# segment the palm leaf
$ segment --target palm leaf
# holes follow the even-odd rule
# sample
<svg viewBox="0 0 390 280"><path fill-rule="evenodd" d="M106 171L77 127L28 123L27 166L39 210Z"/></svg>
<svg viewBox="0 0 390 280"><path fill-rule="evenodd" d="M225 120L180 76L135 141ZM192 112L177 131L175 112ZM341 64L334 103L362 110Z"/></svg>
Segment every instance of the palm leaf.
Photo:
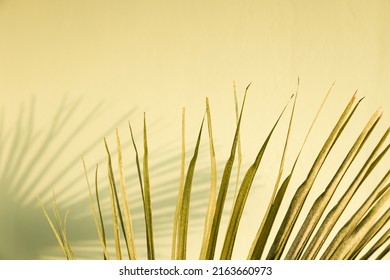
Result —
<svg viewBox="0 0 390 280"><path fill-rule="evenodd" d="M103 251L104 259L109 259L107 248L105 232L104 225L101 208L100 204L99 193L98 195L97 176L98 166L96 167L95 178L95 185L96 197L98 209L98 215L97 213L94 202L92 192L87 174L86 165L83 157L82 159L83 163L84 171L86 178L88 190L89 191L90 203L95 224L96 228Z"/></svg>
<svg viewBox="0 0 390 280"><path fill-rule="evenodd" d="M142 198L143 208L145 223L145 228L147 244L147 253L149 259L154 259L154 247L153 234L151 206L150 193L150 188L148 176L148 168L147 163L148 165L147 157L148 155L147 150L146 129L145 118L144 121L144 166L143 164L144 169L143 176L141 175L141 169L140 167L138 151L136 146L134 137L132 129L129 123L129 127L132 141L133 145L136 155L136 162L139 181ZM142 181L142 176L144 179Z"/></svg>
<svg viewBox="0 0 390 280"><path fill-rule="evenodd" d="M332 255L330 259L347 259L351 257L354 253L354 251L358 249L360 242L362 242L367 235L375 224L375 222L382 210L388 208L388 203L390 196L390 184L388 184L384 193L375 203L372 208L364 217L341 243ZM387 222L388 218L388 215L387 218L384 222ZM389 213L387 210L387 216Z"/></svg>
<svg viewBox="0 0 390 280"><path fill-rule="evenodd" d="M221 255L221 259L230 259L232 254L240 220L244 209L245 204L255 176L269 141L275 129L287 106L286 105L267 137L256 157L255 161L250 167L245 175L238 193L229 222L227 231Z"/></svg>
<svg viewBox="0 0 390 280"><path fill-rule="evenodd" d="M382 195L385 191L389 189L389 184L385 185L390 178L390 172L389 170L382 179L377 186L366 200L354 214L337 233L322 255L320 259L335 259L334 255L337 250L341 251L340 250L341 243L345 243L345 241L354 229L355 229L359 222L365 215L368 211Z"/></svg>
<svg viewBox="0 0 390 280"><path fill-rule="evenodd" d="M388 244L386 248L380 253L376 259L379 260L383 259L389 252L390 250L390 244Z"/></svg>
<svg viewBox="0 0 390 280"><path fill-rule="evenodd" d="M361 186L383 160L390 147L386 142L390 131L390 127L386 130L356 175L330 211L326 212L333 199L340 184L374 132L383 114L379 110L374 113L356 139L334 174L328 174L329 182L326 187L313 203L304 217L302 225L297 223L308 196L315 184L317 177L334 146L355 114L362 100L357 101L355 93L344 109L318 154L305 179L291 198L286 197L287 188L291 188L292 177L297 168L297 164L308 137L333 86L329 90L312 123L290 171L282 181L297 100L298 88L290 100L295 97L284 141L282 154L276 180L263 218L248 254L248 259L261 259L267 245L271 245L267 253L266 259L281 259L286 250L285 259L315 259L322 250L321 259L353 259L384 258L390 249L388 223L390 216L388 205L390 198L389 170L359 208L338 232L325 249L323 245L338 222L344 211ZM191 216L196 218L196 224L201 224L200 218L204 216L202 244L199 259L214 259L223 214L230 213L220 259L231 259L248 197L262 160L276 128L280 122L288 104L284 108L261 146L238 188L242 156L240 146L240 133L243 111L249 86L246 88L240 111L238 109L236 92L234 84L236 116L236 127L229 157L225 163L219 189L217 189L217 169L218 163L216 158L209 100L206 98L206 112L201 124L195 144L193 154L186 172L185 167L185 110L182 111L182 137L181 154L176 159L181 159L180 179L173 224L171 258L180 260L188 258L187 253L190 210ZM119 182L121 190L120 196L117 192L111 155L106 139L105 144L108 162L109 196L105 201L110 203L114 240L107 240L103 218L102 200L97 187L97 167L95 173L95 188L98 211L94 205L87 176L87 183L90 195L93 216L105 259L109 259L107 243L115 245L116 259L122 259L122 249L126 247L129 259L136 259L134 242L143 232L146 236L147 259L155 259L156 255L154 245L155 235L170 232L168 210L155 212L162 205L169 204L171 195L177 193L172 187L168 190L156 189L155 197L165 197L154 202L152 211L149 165L149 155L145 113L143 125L143 159L142 172L138 153L132 129L129 123L131 139L135 152L135 165L137 170L143 205L135 207L137 215L131 217L129 204L135 202L138 198L127 199L127 180L132 182L137 179L125 176L122 148L118 130L116 132ZM67 213L63 223L57 209L53 207L56 225L48 220L59 243L67 258L75 258L68 241L66 227ZM207 118L209 150L209 167L198 168L198 159L202 157L201 138L205 118ZM232 208L224 212L231 175L237 152L238 154L236 189L234 195ZM267 244L277 217L284 202L290 203L273 239ZM208 188L194 188L195 169L202 171L209 170L209 179L198 180ZM143 217L145 225L145 231L133 231L133 222ZM292 242L287 251L286 246L290 237ZM294 227L297 227L297 234L292 236ZM163 174L167 172L166 167L158 173ZM174 184L174 180L169 180L169 185ZM120 244L123 238L126 244ZM87 171L84 163L85 175Z"/></svg>
<svg viewBox="0 0 390 280"><path fill-rule="evenodd" d="M239 186L239 180L242 162L242 154L241 141L240 132L238 132L237 149L237 176L234 194L233 202L234 204L235 199L236 199ZM237 97L236 86L235 81L233 85L234 91L234 98L236 118L236 122L238 123L240 114L239 109Z"/></svg>
<svg viewBox="0 0 390 280"><path fill-rule="evenodd" d="M53 195L52 209L55 217L55 221L57 225L57 227L53 224L52 220L49 215L41 200L38 198L40 205L41 209L55 236L67 260L72 260L74 259L74 255L68 241L66 234L66 224L67 214L66 212L64 223L65 225L62 224L60 215L55 201L54 194Z"/></svg>
<svg viewBox="0 0 390 280"><path fill-rule="evenodd" d="M212 129L210 108L208 99L206 99L206 107L208 130L209 134L210 152L210 165L211 171L210 186L210 190L208 206L204 228L204 232L201 250L200 259L206 259L207 248L210 241L210 237L212 233L212 226L216 208L217 184L217 172L215 152L213 138Z"/></svg>
<svg viewBox="0 0 390 280"><path fill-rule="evenodd" d="M197 159L198 155L201 136L203 125L204 119L203 119L200 130L198 136L193 156L188 167L187 174L184 185L182 202L179 207L180 211L177 228L178 228L177 254L176 259L182 260L186 258L187 239L188 227L188 222L190 203L191 191L193 178Z"/></svg>
<svg viewBox="0 0 390 280"><path fill-rule="evenodd" d="M361 258L361 260L366 260L370 258L377 250L389 240L390 240L390 227L379 239Z"/></svg>
<svg viewBox="0 0 390 280"><path fill-rule="evenodd" d="M185 108L183 108L182 111L182 142L181 159L180 180L179 187L179 191L176 204L176 208L174 216L172 238L173 236L172 245L171 259L176 259L178 247L177 241L178 237L178 226L182 203L184 190L185 172Z"/></svg>
<svg viewBox="0 0 390 280"><path fill-rule="evenodd" d="M130 259L136 259L136 255L134 242L133 237L133 228L128 200L127 190L125 180L123 164L122 148L119 135L118 128L116 131L116 136L118 156L118 166L120 179L120 183L122 200L122 206L124 217L124 223L125 225L124 232L126 240L127 249Z"/></svg>
<svg viewBox="0 0 390 280"><path fill-rule="evenodd" d="M348 258L355 259L359 253L363 250L372 239L386 224L389 221L390 217L390 207L385 213L385 214L381 216L369 230L363 238L359 243L357 247L350 253Z"/></svg>
<svg viewBox="0 0 390 280"><path fill-rule="evenodd" d="M121 213L121 212L122 211L118 210L119 205L118 200L115 180L114 175L110 152L106 141L105 139L105 143L108 159L108 175L110 186L110 198L111 204L112 218L114 237L115 243L116 259L121 261L122 257L121 247L120 232L120 227L118 219L123 223L123 219L117 217L122 214Z"/></svg>
<svg viewBox="0 0 390 280"><path fill-rule="evenodd" d="M301 254L305 247L313 231L323 214L336 189L350 166L378 122L381 116L381 115L377 110L359 136L347 155L329 184L324 191L316 200L309 211L307 215L286 256L287 259L295 259L300 258Z"/></svg>
<svg viewBox="0 0 390 280"><path fill-rule="evenodd" d="M152 210L151 201L150 186L148 156L147 132L146 125L146 119L144 114L144 149L143 172L144 184L144 188L145 196L144 194L145 206L145 211L147 230L147 238L148 254L148 258L152 260L155 259L154 244L153 231Z"/></svg>
<svg viewBox="0 0 390 280"><path fill-rule="evenodd" d="M355 94L346 107L324 145L317 157L306 179L297 190L292 200L285 216L269 252L266 259L280 259L292 230L308 194L321 168L331 149L341 133L348 120L349 113L356 98Z"/></svg>
<svg viewBox="0 0 390 280"><path fill-rule="evenodd" d="M223 210L226 198L228 188L231 174L233 166L235 155L238 143L241 120L247 94L250 84L246 88L242 105L239 118L238 120L234 138L230 154L225 166L222 177L218 195L216 209L211 230L212 234L210 237L210 239L206 253L206 259L213 259L214 257L218 236L221 220Z"/></svg>
<svg viewBox="0 0 390 280"><path fill-rule="evenodd" d="M312 259L316 257L323 244L333 228L339 219L341 215L356 192L361 185L368 176L375 168L389 149L390 145L387 146L382 153L378 157L377 155L381 147L384 143L389 134L390 130L389 128L382 137L373 151L347 190L340 199L337 203L329 212L322 223L317 232L314 236L308 247L303 255L303 259Z"/></svg>

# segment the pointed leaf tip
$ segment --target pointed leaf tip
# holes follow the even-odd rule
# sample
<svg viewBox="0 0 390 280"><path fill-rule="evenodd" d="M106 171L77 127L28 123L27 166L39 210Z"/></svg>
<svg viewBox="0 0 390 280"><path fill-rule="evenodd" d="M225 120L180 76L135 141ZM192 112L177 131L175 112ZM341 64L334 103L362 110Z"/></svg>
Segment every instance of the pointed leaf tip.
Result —
<svg viewBox="0 0 390 280"><path fill-rule="evenodd" d="M365 96L364 96L360 98L358 102L358 103L362 102L365 98Z"/></svg>

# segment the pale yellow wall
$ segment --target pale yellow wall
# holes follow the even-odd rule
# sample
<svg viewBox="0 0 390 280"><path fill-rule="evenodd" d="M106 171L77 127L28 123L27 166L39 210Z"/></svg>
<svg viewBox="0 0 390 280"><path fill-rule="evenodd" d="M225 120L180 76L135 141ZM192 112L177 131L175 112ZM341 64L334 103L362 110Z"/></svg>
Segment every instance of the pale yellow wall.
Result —
<svg viewBox="0 0 390 280"><path fill-rule="evenodd" d="M80 156L84 149L106 135L114 148L114 134L106 131L133 107L138 109L130 118L136 130L141 130L142 112L146 111L149 124L156 123L150 134L151 154L169 143L180 152L180 116L183 105L187 108L188 144L193 143L205 108L205 96L209 97L212 110L218 157L220 161L226 160L234 129L234 104L231 85L235 79L240 101L247 83L252 82L243 123L242 137L244 166L248 166L254 159L254 155L277 116L295 89L300 77L300 87L295 130L292 136L291 155L288 159L289 167L301 143L321 100L332 83L336 83L302 163L310 162L326 134L355 90L366 98L348 135L353 139L366 120L377 107L382 106L384 116L376 137L388 126L390 109L390 2L386 0L362 1L313 1L309 0L285 1L148 1L57 0L21 1L1 0L0 5L0 105L4 110L5 126L9 129L15 125L18 108L22 102L28 103L33 94L36 100L36 126L44 132L63 96L67 93L69 102L83 98L79 107L64 130L69 132L93 106L103 100L106 110L87 124L61 156L61 161L51 165L52 171L45 175L44 186L54 184L58 189L82 174L82 164L76 160L66 177L52 182L51 175L61 171L62 164ZM257 182L272 185L279 160L270 154ZM243 228L250 237L238 240L241 251L234 252L238 258L245 255L256 228L245 222ZM89 167L105 156L103 142L99 142L86 156ZM35 195L42 192L42 186L35 186L33 191L23 190L24 205L33 205ZM75 192L84 197L84 181L80 177L66 193ZM260 216L262 210L254 199L247 202L257 214L244 216L254 218ZM118 123L124 138L128 139L127 120ZM197 258L198 243L194 240L191 256ZM297 181L307 170L302 166ZM260 196L262 190L258 188L252 192ZM276 153L281 150L275 146L269 149ZM57 199L66 204L66 195ZM197 240L200 230L190 237ZM189 158L193 146L188 146ZM62 145L59 138L54 145ZM342 145L340 151L347 151Z"/></svg>

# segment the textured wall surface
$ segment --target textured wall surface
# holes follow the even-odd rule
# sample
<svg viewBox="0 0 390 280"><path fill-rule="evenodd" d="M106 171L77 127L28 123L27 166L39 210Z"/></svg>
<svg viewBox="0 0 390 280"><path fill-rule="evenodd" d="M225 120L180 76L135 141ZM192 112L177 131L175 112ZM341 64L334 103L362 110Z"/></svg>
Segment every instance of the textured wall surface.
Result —
<svg viewBox="0 0 390 280"><path fill-rule="evenodd" d="M62 212L70 209L68 225L79 258L99 258L96 234L91 217L81 157L85 157L91 181L96 163L101 163L101 182L106 185L104 136L113 150L115 146L115 128L119 128L123 142L129 144L128 120L132 123L137 139L141 145L143 112L146 112L149 134L152 192L156 192L156 206L161 212L161 224L157 226L157 257L169 258L171 217L180 173L181 109L186 106L188 159L192 153L199 126L205 110L205 98L209 97L213 120L217 160L222 163L227 159L235 127L233 84L235 80L240 102L247 85L252 82L244 115L242 133L243 167L250 166L263 140L300 80L297 110L286 165L290 167L322 99L334 81L335 85L302 156L295 180L297 185L307 172L306 163L310 164L345 105L357 89L359 97L366 97L341 143L328 160L338 162L373 112L381 106L385 114L374 137L378 138L390 122L390 2L385 0L363 1L347 0L315 1L308 0L290 1L153 1L53 0L21 1L0 0L0 128L0 245L0 259L34 259L63 257L38 206L37 194L49 208L53 189ZM238 238L234 258L245 258L257 229L250 222L261 217L276 176L287 121L285 117L266 156L266 164L261 166L247 205L252 211L244 213L240 234L249 238ZM198 201L207 201L208 174L208 142L204 134L198 174ZM193 214L190 235L189 257L197 259L202 229L204 207ZM129 171L129 185L134 182L134 212L141 229L142 223L135 170ZM133 164L132 146L127 145L125 160L129 166ZM319 176L319 186L328 184L329 177ZM372 180L376 182L387 168L387 163ZM144 245L143 234L139 232L139 246ZM325 167L332 171L332 163Z"/></svg>

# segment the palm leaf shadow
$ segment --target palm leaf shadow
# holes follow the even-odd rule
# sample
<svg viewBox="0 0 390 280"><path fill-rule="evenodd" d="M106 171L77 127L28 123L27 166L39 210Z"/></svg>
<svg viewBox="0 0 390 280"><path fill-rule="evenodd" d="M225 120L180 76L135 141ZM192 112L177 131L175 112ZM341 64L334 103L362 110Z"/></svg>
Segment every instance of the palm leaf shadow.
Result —
<svg viewBox="0 0 390 280"><path fill-rule="evenodd" d="M84 117L80 119L71 119L81 104L81 100L69 102L64 97L52 119L48 121L48 129L37 130L34 123L35 103L34 98L26 111L23 103L15 123L10 123L11 127L5 130L5 114L3 109L0 121L0 192L1 196L0 211L0 259L36 259L43 258L46 250L56 247L55 243L39 208L35 197L38 193L43 197L50 195L54 187L63 178L68 179L71 168L76 162L80 161L80 154L89 152L96 146L97 142L92 143L81 150L79 154L69 156L69 160L66 164L62 164L60 171L54 172L50 168L59 161L59 157L74 140L76 135L96 118L104 112L103 103L98 104L85 113ZM70 190L82 178L82 174L79 178L75 177L64 186L57 186L58 195ZM126 119L136 111L132 109L116 122L114 126ZM62 133L65 127L75 124L69 134Z"/></svg>
<svg viewBox="0 0 390 280"><path fill-rule="evenodd" d="M354 95L326 140L312 166L309 164L310 170L306 179L298 188L292 197L283 198L293 172L295 165L283 183L279 185L281 181L277 181L275 192L276 196L271 199L270 210L263 218L263 222L272 219L272 224L267 226L266 231L272 234L272 228L275 217L283 215L277 212L282 201L290 204L282 222L274 229L278 231L272 243L270 239L268 245L272 245L266 255L268 259L304 259L313 258L319 253L318 257L329 259L383 258L389 253L389 246L386 246L389 239L388 223L390 214L388 206L390 196L389 171L382 180L371 193L367 190L362 198L369 196L358 210L352 209L352 217L336 235L331 244L319 251L320 247L315 248L316 252L311 256L312 249L304 251L317 227L321 225L320 218L326 214L327 206L333 203L332 196L341 181L349 187L346 193L350 193L346 199L343 198L335 204L335 209L345 208L357 189L388 150L389 144L378 156L374 156L375 152L371 152L363 167L361 175L349 175L356 176L352 183L344 181L344 176L381 117L381 113L376 112L363 130L350 150L343 160L335 174L328 173L330 181L328 186L312 205L308 215L300 212L304 206L309 208L310 202L306 198L312 196L312 186L317 187L316 177L322 169L324 163L330 164L327 158L329 153L335 153L333 147L340 144L339 136L346 134L344 130L354 114L361 100L355 105L356 94ZM171 219L175 200L171 197L176 195L179 174L174 175L171 179L166 179L163 175L170 174L179 168L173 163L180 161L180 155L166 159L162 158L166 151L161 151L161 157L156 162L156 166L162 167L152 178L157 181L154 191L153 198L155 225L162 237L170 234L171 228ZM235 202L233 210L237 208L236 215L232 212L229 225L233 225L231 230L226 233L225 240L234 240L224 244L221 258L228 259L232 257L236 235L246 199L258 166L258 155L255 162L248 170L247 174L251 171L250 175L242 181L239 194L234 198ZM207 166L197 163L197 175L198 181L193 183L194 187L191 191L191 182L187 190L187 204L183 206L189 208L188 199L190 194L192 203L191 212L196 222L203 221L207 204L209 176ZM113 212L121 210L119 204L107 192L107 173L103 180L99 179L97 184L102 185L103 191L99 194L105 221L105 226L116 233L115 240L112 234L106 237L107 245L111 249L116 246L117 258L121 259L120 248L123 244L118 237L119 222L122 218L113 217L114 222L110 222L108 214L111 208ZM131 191L129 203L133 209L132 216L135 231L133 236L146 248L145 229L143 222L143 215L145 210L140 204L140 196L139 189L130 187ZM80 243L73 247L83 252L82 258L101 257L102 252L98 243L91 241L86 248L86 243ZM265 243L257 247L258 238L261 234L262 227L260 227L258 236L256 236L248 258L261 258ZM200 130L194 154L188 169L191 176L191 181L195 164L192 164L197 157L201 132ZM132 185L137 185L136 175L127 170L126 180ZM113 175L109 150L106 145L109 159L109 175L112 193ZM378 151L389 131L388 127L386 132L374 150ZM340 230L333 227L339 218L334 216L332 220L331 231ZM137 258L145 258L146 252L137 253ZM273 130L276 126L277 121L266 140L266 146ZM296 236L292 230L299 227L300 230ZM169 242L164 240L161 245L169 247ZM187 253L183 252L178 258L185 258ZM303 218L305 222L301 225L298 217ZM81 216L87 216L86 212L80 211ZM76 223L77 232L80 233L79 224ZM164 255L158 258L166 259L170 256ZM263 144L260 155L266 150ZM216 248L212 248L212 256ZM184 221L186 228L188 221ZM318 232L325 232L320 228ZM236 131L237 136L239 122ZM235 144L231 150L235 150ZM289 127L291 126L292 114ZM289 240L294 242L289 244Z"/></svg>
<svg viewBox="0 0 390 280"><path fill-rule="evenodd" d="M96 258L101 255L94 253L97 249L93 241L95 237L95 231L90 217L91 213L85 193L84 174L75 175L71 173L73 167L81 164L81 155L87 155L102 144L102 139L119 125L130 118L137 109L134 108L125 113L98 137L94 136L94 141L81 148L78 152L67 157L67 162L61 162L61 168L57 171L52 171L51 167L59 162L60 155L66 153L68 147L79 133L107 110L101 103L84 112L83 119L77 119L73 116L81 106L81 100L69 101L64 97L54 115L48 122L44 129L37 130L35 120L35 99L27 107L22 104L15 123L11 123L11 128L5 130L5 114L3 109L0 116L0 192L1 196L0 211L0 259L53 259L61 258L62 254L59 250L35 198L38 193L44 204L51 200L54 191L56 199L61 206L58 210L60 214L70 209L68 220L69 224L68 231L71 240L76 246L75 252L81 258ZM151 151L154 157L151 167L154 182L159 181L159 188L154 190L153 195L157 198L153 202L153 206L157 209L156 218L164 221L173 210L172 203L176 195L176 189L175 182L170 179L158 179L175 170L175 163L180 156L174 154L176 147L168 147L168 150ZM135 217L135 228L143 228L142 208L139 200L134 198L130 201ZM158 238L165 237L171 233L167 222L157 222L156 227L156 234ZM204 192L199 187L194 194L194 200L203 201ZM194 221L194 225L201 225L196 221L201 219L202 215L195 212L190 215ZM132 185L136 183L135 176L127 174L126 180ZM142 232L138 231L136 237L138 244L143 242ZM103 156L97 163L102 165L106 162ZM203 178L204 170L199 169L199 177ZM194 184L203 185L204 180L200 179ZM108 183L104 178L98 183L103 185ZM149 128L156 129L156 123L152 123ZM66 127L71 127L70 132L63 132ZM159 246L170 246L163 242L159 242ZM77 251L77 244L82 244L81 249ZM93 166L87 170L93 172ZM199 209L204 206L200 202ZM87 249L85 244L91 244ZM170 156L166 157L167 151Z"/></svg>
<svg viewBox="0 0 390 280"><path fill-rule="evenodd" d="M176 200L178 189L179 174L177 174L177 164L180 160L181 155L177 153L178 150L173 144L172 147L167 147L150 151L151 157L150 174L151 172L151 193L152 199L154 232L156 237L156 246L159 246L157 258L169 259L168 248L172 245L166 239L172 235L172 218L174 214ZM89 208L85 211L86 207L85 200L81 200L77 203L73 203L71 207L73 213L78 213L76 220L69 219L69 238L76 242L72 248L77 248L75 250L76 257L83 259L92 259L101 258L101 252L100 243L91 241L96 239L96 230L93 226L91 219L91 212ZM131 209L133 228L134 226L134 235L137 249L137 258L147 258L145 229L144 212L141 195L139 191L138 178L135 172L133 162L127 166L125 179L128 187L129 197L129 205ZM193 184L194 187L191 200L192 208L190 215L191 225L192 230L197 230L202 228L204 220L204 210L207 205L208 191L209 169L207 165L207 150L204 146L199 155L202 159L197 167L196 174ZM109 183L104 169L105 163L99 163L100 177L98 180L100 202L102 206L103 218L108 229L112 226L110 207ZM114 248L114 236L112 230L106 230L106 236L108 240L108 246ZM81 232L78 227L87 220L91 227L91 231ZM227 197L227 202L231 201L233 197L233 192ZM131 143L129 142L122 145L125 147L130 147ZM91 167L87 172L92 174L95 171ZM117 177L116 184L119 185L119 180ZM117 154L112 150L111 155ZM224 213L225 219L228 213Z"/></svg>

